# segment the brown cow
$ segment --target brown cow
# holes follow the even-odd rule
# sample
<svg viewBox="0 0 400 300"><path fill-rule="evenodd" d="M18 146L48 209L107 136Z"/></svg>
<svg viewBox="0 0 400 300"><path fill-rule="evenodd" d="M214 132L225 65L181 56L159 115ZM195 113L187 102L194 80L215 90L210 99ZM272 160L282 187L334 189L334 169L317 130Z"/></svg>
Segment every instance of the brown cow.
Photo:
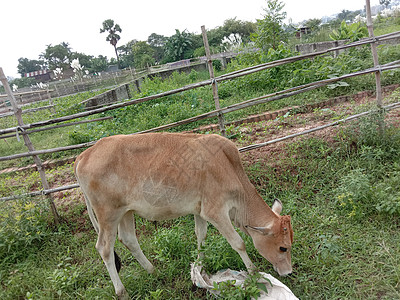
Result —
<svg viewBox="0 0 400 300"><path fill-rule="evenodd" d="M89 215L94 227L98 233L98 240L96 246L108 270L117 295L121 298L127 297L126 291L118 275L118 262L113 254L115 240L117 233L121 242L127 247L142 266L150 273L155 269L141 250L135 234L134 213L149 220L163 220L193 214L195 219L195 229L199 249L206 236L207 222L213 224L239 254L248 270L253 270L254 266L246 252L244 242L234 228L232 222L242 231L251 236L255 246L262 256L271 262L277 272L281 275L286 275L292 272L291 261L291 247L293 240L293 233L289 216L280 216L282 205L279 200L275 201L271 209L258 194L245 173L236 146L229 140L217 135L176 134L166 133L152 133L139 135L127 136L120 135L104 138L82 153L75 162L75 173L81 188L84 192Z"/></svg>

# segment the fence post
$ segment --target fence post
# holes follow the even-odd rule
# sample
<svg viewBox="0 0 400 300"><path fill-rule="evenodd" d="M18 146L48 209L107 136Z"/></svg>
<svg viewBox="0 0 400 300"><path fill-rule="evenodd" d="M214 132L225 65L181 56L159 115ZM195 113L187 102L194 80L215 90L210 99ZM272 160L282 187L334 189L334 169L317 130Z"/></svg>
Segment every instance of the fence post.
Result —
<svg viewBox="0 0 400 300"><path fill-rule="evenodd" d="M378 108L382 108L382 91L381 86L380 71L376 71L375 73L376 85L376 99ZM366 9L367 23L367 27L369 35L369 37L374 39L373 24L371 14L370 0L366 0ZM375 67L379 67L379 64L377 50L376 41L375 41L371 43L371 49L373 58L374 66Z"/></svg>
<svg viewBox="0 0 400 300"><path fill-rule="evenodd" d="M16 100L12 92L6 77L4 74L3 70L0 66L0 80L3 85L5 90L9 97L10 102L12 106L15 116L18 122L18 126L22 126L24 125L22 117L22 112L21 108L17 105ZM40 175L43 187L46 191L50 188L46 178L45 173L42 167L41 159L36 155L32 155L38 171ZM46 195L48 200L50 207L54 217L55 223L58 224L59 222L59 216L54 203L52 196L50 194ZM30 152L35 151L34 147L28 135L24 133L22 135L26 146Z"/></svg>
<svg viewBox="0 0 400 300"><path fill-rule="evenodd" d="M49 100L49 104L52 105L52 108L50 109L53 113L54 115L56 112L53 100L52 99L51 94L49 90L49 84L47 87L47 95Z"/></svg>
<svg viewBox="0 0 400 300"><path fill-rule="evenodd" d="M218 92L217 82L215 78L212 63L211 57L208 40L204 24L203 26L201 26L203 41L204 43L207 60L210 77L212 80L212 86L213 96L215 104L216 109L219 110L220 106ZM218 115L219 125L222 136L226 137L226 134L224 122L224 117L222 113L218 113Z"/></svg>

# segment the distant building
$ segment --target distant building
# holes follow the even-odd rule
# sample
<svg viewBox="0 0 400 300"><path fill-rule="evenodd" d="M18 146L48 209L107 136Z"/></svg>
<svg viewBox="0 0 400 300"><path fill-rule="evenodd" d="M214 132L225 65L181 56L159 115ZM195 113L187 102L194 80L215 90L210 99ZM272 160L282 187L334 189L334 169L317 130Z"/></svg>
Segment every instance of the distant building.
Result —
<svg viewBox="0 0 400 300"><path fill-rule="evenodd" d="M118 72L119 70L119 69L118 65L109 65L106 71L107 72Z"/></svg>
<svg viewBox="0 0 400 300"><path fill-rule="evenodd" d="M73 77L75 75L72 68L67 68L69 69L62 70L61 74L58 75L58 77L55 76L54 71L50 70L40 70L27 73L24 74L24 77L30 78L34 78L36 82L45 82L53 80L61 79L65 79Z"/></svg>
<svg viewBox="0 0 400 300"><path fill-rule="evenodd" d="M53 78L51 78L52 72L49 70L37 70L39 71L35 71L27 73L24 74L24 77L30 78L34 77L36 81L40 82L49 81Z"/></svg>
<svg viewBox="0 0 400 300"><path fill-rule="evenodd" d="M310 34L311 32L311 28L307 27L301 27L299 28L298 28L296 32L296 36L297 38L301 38L304 35Z"/></svg>

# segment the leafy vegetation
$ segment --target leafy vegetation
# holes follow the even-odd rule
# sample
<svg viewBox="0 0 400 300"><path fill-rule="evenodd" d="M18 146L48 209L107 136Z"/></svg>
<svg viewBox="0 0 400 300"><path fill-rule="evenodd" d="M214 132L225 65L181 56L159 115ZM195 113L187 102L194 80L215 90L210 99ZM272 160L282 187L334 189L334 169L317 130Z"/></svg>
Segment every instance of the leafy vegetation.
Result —
<svg viewBox="0 0 400 300"><path fill-rule="evenodd" d="M333 40L349 40L350 42L354 42L360 40L360 39L368 36L368 31L366 27L361 25L358 21L358 23L353 23L349 25L344 21L342 21L342 22L339 29L337 30L333 30L331 36L330 34L330 38Z"/></svg>
<svg viewBox="0 0 400 300"><path fill-rule="evenodd" d="M258 280L263 279L265 280L260 273L255 273L248 276L245 280L242 285L235 285L236 281L232 280L225 281L218 283L214 282L213 285L215 291L219 293L218 297L225 299L256 299L260 296L261 290L268 294L268 291L264 284L258 283Z"/></svg>
<svg viewBox="0 0 400 300"><path fill-rule="evenodd" d="M106 112L100 115L87 118L91 119L104 116L112 116L113 120L85 124L32 134L31 138L37 149L52 148L87 142L111 135L133 133L191 117L214 110L214 103L210 87L203 87L159 99L149 101L137 105ZM343 53L336 58L326 56L280 66L233 80L220 83L218 89L221 105L225 107L249 99L299 85L347 74L372 67L372 58L368 47L361 47ZM230 113L224 116L227 121L240 119L252 114L257 114L263 111L280 109L288 105L301 105L322 100L340 95L347 94L370 89L374 84L374 78L372 74L367 76L353 78L338 82L312 92ZM145 97L187 85L208 78L208 73L192 71L189 75L176 73L166 80L159 78L147 79L142 83L141 92L134 95L135 98ZM53 100L56 105L56 114L51 114L51 111L40 111L33 114L24 115L25 124L79 112L86 110L81 101L103 91L82 93ZM266 52L262 51L242 54L230 63L227 69L219 72L219 74L238 70L250 66L296 55L289 47L281 44L275 50L271 48ZM20 152L26 152L23 144L12 138L0 144L0 149L4 156ZM379 46L379 57L382 64L390 62L397 59L399 46ZM399 82L400 71L396 70L385 71L381 81L385 85ZM178 131L189 130L200 126L204 124L215 123L216 119L209 119L178 127L171 130ZM0 119L1 127L6 128L17 126L14 117ZM57 153L43 156L43 158L55 158L66 154ZM17 164L25 166L31 159L21 159ZM32 107L42 106L48 103L30 105ZM3 168L11 164L2 163Z"/></svg>
<svg viewBox="0 0 400 300"><path fill-rule="evenodd" d="M250 179L268 204L278 197L284 204L284 214L291 214L295 235L293 250L294 275L280 279L301 299L400 299L400 222L400 196L398 188L400 181L400 132L398 127L388 124L383 128L384 115L377 113L347 126L342 126L327 138L314 136L300 139L280 145L279 151L261 153L255 160L248 154L243 155L244 164ZM106 270L95 248L96 237L86 213L82 197L77 190L57 194L56 201L64 223L56 228L52 222L45 198L26 199L0 203L0 299L113 299L114 291ZM175 220L153 223L138 217L136 221L138 235L143 251L154 263L158 271L153 276L146 273L127 250L117 242L116 247L124 266L120 275L130 295L140 299L214 299L202 290L192 286L190 279L190 265L197 257L193 218L189 216ZM104 113L103 116L112 116L113 120L48 131L32 135L34 145L39 149L84 142L119 133L131 133L196 115L213 109L214 105L210 86ZM342 54L335 59L329 56L283 66L219 84L219 95L224 106L293 86L344 74L371 67L372 63L368 48L363 47ZM338 95L368 89L373 85L373 76L349 79L345 83L226 115L228 121L263 111L318 101ZM212 273L224 268L243 269L244 265L237 254L211 225L205 245L204 269ZM208 78L206 73L192 71L189 75L174 73L167 81L160 78L147 79L143 82L142 89L135 97L149 96ZM46 110L23 116L26 123L83 111L82 101L96 93L88 92L54 100L57 108L56 114ZM233 71L249 66L295 55L290 46L280 45L275 49L243 54L231 63L227 71ZM35 189L40 185L38 173L21 172L17 174L0 174L0 191L3 196ZM246 290L235 288L229 282L215 287L227 298L246 298L257 295L259 290L254 277L250 277ZM260 270L277 276L270 264L260 257L247 236L243 236L250 256ZM290 112L266 124L264 130L278 130L300 121L294 113ZM67 165L48 172L50 184L62 182L72 175L72 165ZM0 152L5 155L26 151L22 143L15 138L8 138L6 142L0 144ZM399 46L379 48L381 64L398 59ZM249 137L232 125L227 128L228 133L239 144L248 141ZM343 117L329 109L315 109L315 115L337 120ZM399 71L383 72L383 84L399 82ZM1 128L16 126L13 118L2 118ZM179 131L200 126L204 121L174 129ZM45 158L70 155L70 152L43 156ZM13 164L26 165L31 160L23 159ZM398 98L398 91L392 96Z"/></svg>
<svg viewBox="0 0 400 300"><path fill-rule="evenodd" d="M293 250L294 275L281 279L300 299L331 299L335 298L392 299L399 297L400 263L399 206L400 200L397 186L400 178L400 129L389 124L379 132L380 114L362 120L349 127L341 127L329 139L309 137L281 145L281 150L273 155L263 155L255 162L247 154L243 157L246 170L261 195L269 204L277 196L284 204L284 214L291 214L295 235ZM95 249L96 236L86 215L84 203L77 193L64 196L69 204L61 205L60 212L66 223L55 228L49 220L49 212L43 199L33 199L1 203L0 233L0 298L5 299L25 298L30 299L75 299L100 298L111 299L114 295L113 288L100 257ZM213 299L202 290L192 286L190 279L190 264L197 256L193 217L188 216L176 220L153 223L138 217L136 226L143 251L154 263L158 271L152 275L147 274L124 247L118 241L115 248L120 255L124 266L121 272L121 277L131 296L146 299ZM210 226L206 241L204 265L206 270L211 273L224 268L243 269L244 264L214 227ZM250 295L256 295L259 291L250 277L247 289L234 288L229 282L216 287L228 298L245 299ZM262 259L253 246L249 237L244 236L249 255L259 269L277 276L269 263ZM27 184L34 185L38 179L21 174ZM10 175L1 175L1 182L8 182ZM70 165L67 172L73 173Z"/></svg>
<svg viewBox="0 0 400 300"><path fill-rule="evenodd" d="M265 13L264 18L257 21L257 31L253 34L252 39L255 43L256 46L264 51L269 51L267 50L271 48L276 50L278 46L282 43L287 41L287 35L283 28L283 22L286 17L286 12L282 11L284 7L284 4L278 0L271 0L266 3L268 7L264 9Z"/></svg>

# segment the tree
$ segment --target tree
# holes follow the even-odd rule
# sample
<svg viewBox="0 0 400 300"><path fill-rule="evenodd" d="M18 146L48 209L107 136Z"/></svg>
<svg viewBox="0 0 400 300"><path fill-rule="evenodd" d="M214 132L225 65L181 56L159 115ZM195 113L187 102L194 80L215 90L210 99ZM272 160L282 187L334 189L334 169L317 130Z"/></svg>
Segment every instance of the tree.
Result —
<svg viewBox="0 0 400 300"><path fill-rule="evenodd" d="M71 55L71 61L74 59L78 59L80 64L86 68L89 69L91 68L93 58L94 58L93 56L84 54L85 53L72 52Z"/></svg>
<svg viewBox="0 0 400 300"><path fill-rule="evenodd" d="M345 10L341 10L343 11L338 14L336 19L341 22L342 21L349 21L353 20L356 16L361 14L363 12L360 10L353 11Z"/></svg>
<svg viewBox="0 0 400 300"><path fill-rule="evenodd" d="M306 21L303 25L305 27L307 27L311 29L311 31L318 31L320 24L321 26L322 21L321 19L313 18L315 19L310 19Z"/></svg>
<svg viewBox="0 0 400 300"><path fill-rule="evenodd" d="M142 41L135 43L132 47L132 53L135 59L135 67L138 68L142 68L147 67L151 65L154 65L155 61L153 57L154 51L152 47L144 41Z"/></svg>
<svg viewBox="0 0 400 300"><path fill-rule="evenodd" d="M70 48L68 43L64 42L60 43L60 44L53 46L51 44L47 46L46 50L41 54L40 53L40 58L43 58L46 62L46 63L50 70L54 70L57 68L61 68L65 69L70 67L69 66L71 55L71 48Z"/></svg>
<svg viewBox="0 0 400 300"><path fill-rule="evenodd" d="M268 7L264 9L265 12L264 19L257 20L257 28L256 32L252 35L252 39L258 47L266 51L270 48L277 49L277 48L281 42L287 41L287 36L283 28L283 22L286 16L286 12L283 12L284 4L278 0L268 0L267 3Z"/></svg>
<svg viewBox="0 0 400 300"><path fill-rule="evenodd" d="M117 49L116 45L120 39L118 32L121 33L122 31L121 27L117 24L114 24L114 22L112 19L108 19L103 22L103 26L100 30L100 34L101 33L108 31L108 36L106 37L106 41L110 42L110 43L114 48L118 64L119 66L119 58Z"/></svg>
<svg viewBox="0 0 400 300"><path fill-rule="evenodd" d="M222 41L223 41L225 36L226 36L226 32L225 32L223 27L221 26L220 26L213 29L208 30L207 32L207 36L210 48L212 48L221 49L220 51L222 51ZM204 46L203 45L199 46L202 47L204 50Z"/></svg>
<svg viewBox="0 0 400 300"><path fill-rule="evenodd" d="M153 47L164 47L168 39L168 38L164 37L166 36L155 34L157 33L153 33L148 37L147 42L148 44Z"/></svg>
<svg viewBox="0 0 400 300"><path fill-rule="evenodd" d="M18 64L17 69L22 78L26 72L27 73L40 70L44 68L44 66L45 62L41 60L31 60L27 58L22 58L22 57L18 59Z"/></svg>
<svg viewBox="0 0 400 300"><path fill-rule="evenodd" d="M158 62L162 61L162 60L164 56L164 47L168 39L165 36L156 34L157 33L153 33L148 37L147 42L153 49L154 51L153 58Z"/></svg>
<svg viewBox="0 0 400 300"><path fill-rule="evenodd" d="M391 1L392 0L379 0L379 4L382 5L386 6L384 7L387 8Z"/></svg>
<svg viewBox="0 0 400 300"><path fill-rule="evenodd" d="M229 19L225 20L222 29L224 33L224 37L228 39L232 44L238 44L242 42L246 42L250 41L250 36L256 31L256 27L255 23L250 22L246 21L236 20L236 18L231 18L233 19Z"/></svg>
<svg viewBox="0 0 400 300"><path fill-rule="evenodd" d="M11 80L9 79L10 86L16 85L19 88L28 87L36 84L36 81L34 77L22 77L20 78L15 78Z"/></svg>
<svg viewBox="0 0 400 300"><path fill-rule="evenodd" d="M89 67L89 71L92 73L103 72L101 71L106 71L108 66L108 62L107 57L100 55L97 57L92 59L91 62L91 66Z"/></svg>
<svg viewBox="0 0 400 300"><path fill-rule="evenodd" d="M118 54L119 54L119 58L120 68L126 68L132 66L134 66L134 56L132 52L132 48L134 44L138 42L138 41L134 39L123 45L117 48Z"/></svg>
<svg viewBox="0 0 400 300"><path fill-rule="evenodd" d="M165 48L166 54L166 58L167 62L176 61L183 60L181 59L189 58L192 53L195 50L191 48L192 44L192 35L185 30L181 32L176 28L176 33L168 39ZM192 50L192 52L188 54L188 50Z"/></svg>

